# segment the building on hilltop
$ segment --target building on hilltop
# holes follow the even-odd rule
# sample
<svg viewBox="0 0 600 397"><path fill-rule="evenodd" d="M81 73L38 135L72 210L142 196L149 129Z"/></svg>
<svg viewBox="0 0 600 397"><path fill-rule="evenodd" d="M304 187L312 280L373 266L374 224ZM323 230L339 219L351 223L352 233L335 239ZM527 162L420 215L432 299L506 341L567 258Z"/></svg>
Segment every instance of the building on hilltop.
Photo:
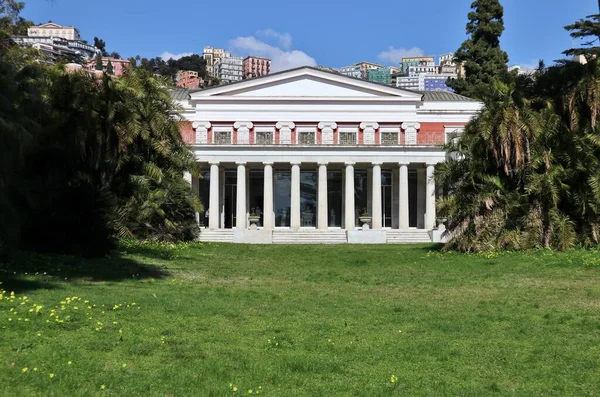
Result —
<svg viewBox="0 0 600 397"><path fill-rule="evenodd" d="M448 159L444 144L460 134L466 124L479 113L482 104L453 93L441 92L414 92L357 79L311 67L302 67L264 76L200 90L173 89L172 97L182 108L181 114L185 120L180 125L182 136L191 147L202 176L185 175L204 206L205 212L196 215L201 228L200 240L251 243L377 243L439 241L441 232L436 217L435 181L433 177L435 165Z"/></svg>
<svg viewBox="0 0 600 397"><path fill-rule="evenodd" d="M387 68L373 69L368 70L367 79L369 81L389 85L391 84L392 76L392 71L390 67L385 67Z"/></svg>
<svg viewBox="0 0 600 397"><path fill-rule="evenodd" d="M271 59L254 56L247 56L243 61L243 79L247 79L255 77L263 76L269 74L271 69Z"/></svg>
<svg viewBox="0 0 600 397"><path fill-rule="evenodd" d="M84 66L85 69L92 73L99 73L103 72L108 73L112 75L116 77L121 77L126 71L130 69L130 61L125 59L121 59L108 57L102 57L102 62L103 70L101 71L97 70L97 60L95 59L88 61ZM112 67L112 73L109 73L111 69Z"/></svg>
<svg viewBox="0 0 600 397"><path fill-rule="evenodd" d="M370 70L383 68L384 66L379 64L363 61L349 66L343 67L339 70L340 73L347 76L352 77L364 79L366 80L368 77L368 71Z"/></svg>
<svg viewBox="0 0 600 397"><path fill-rule="evenodd" d="M229 83L242 80L243 76L243 60L241 57L237 57L231 56L227 53L228 56L221 57L214 62L213 69L214 77L216 77L222 81L220 82Z"/></svg>
<svg viewBox="0 0 600 397"><path fill-rule="evenodd" d="M214 65L217 60L228 55L231 56L231 54L229 54L223 49L214 48L209 46L203 47L203 58L206 62L206 70L209 76L215 77L214 70Z"/></svg>
<svg viewBox="0 0 600 397"><path fill-rule="evenodd" d="M40 50L46 57L46 62L53 63L60 59L65 59L72 62L78 61L84 62L95 57L102 52L97 48L81 40L79 32L76 28L52 23L29 27L27 36L12 36L11 41L22 47L28 47Z"/></svg>
<svg viewBox="0 0 600 397"><path fill-rule="evenodd" d="M177 72L175 79L177 87L188 88L197 88L204 85L204 80L200 77L198 71L183 71L181 70Z"/></svg>
<svg viewBox="0 0 600 397"><path fill-rule="evenodd" d="M409 75L409 67L423 66L421 67L428 66L435 66L435 56L420 56L418 57L406 57L402 58L401 64L400 64L403 75Z"/></svg>
<svg viewBox="0 0 600 397"><path fill-rule="evenodd" d="M27 33L28 37L49 37L62 38L68 40L80 40L80 33L78 29L74 27L70 26L62 26L52 22L47 23L39 25L28 28Z"/></svg>

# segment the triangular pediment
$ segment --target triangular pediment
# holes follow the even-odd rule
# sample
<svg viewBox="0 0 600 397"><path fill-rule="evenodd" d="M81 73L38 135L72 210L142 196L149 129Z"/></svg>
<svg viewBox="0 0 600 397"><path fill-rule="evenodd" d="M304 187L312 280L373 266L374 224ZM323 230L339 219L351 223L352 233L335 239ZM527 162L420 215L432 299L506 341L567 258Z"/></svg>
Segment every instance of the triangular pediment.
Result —
<svg viewBox="0 0 600 397"><path fill-rule="evenodd" d="M363 98L384 97L412 101L420 101L422 97L421 93L404 90L389 86L383 85L309 67L305 67L277 73L262 77L202 90L191 94L192 100L204 97L215 97L264 98Z"/></svg>

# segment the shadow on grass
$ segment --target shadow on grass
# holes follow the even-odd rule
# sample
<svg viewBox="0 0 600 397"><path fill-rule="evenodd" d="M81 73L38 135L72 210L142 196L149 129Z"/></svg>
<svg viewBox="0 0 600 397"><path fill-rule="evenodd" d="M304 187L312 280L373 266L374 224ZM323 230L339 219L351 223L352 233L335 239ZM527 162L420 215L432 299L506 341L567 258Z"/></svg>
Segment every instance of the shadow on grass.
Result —
<svg viewBox="0 0 600 397"><path fill-rule="evenodd" d="M82 280L95 281L109 281L116 282L135 279L161 279L171 274L156 265L145 264L126 258L116 256L94 259L47 254L27 253L22 253L18 259L9 263L0 263L0 274L1 288L10 291L20 292L28 290L57 288L56 281L69 282Z"/></svg>

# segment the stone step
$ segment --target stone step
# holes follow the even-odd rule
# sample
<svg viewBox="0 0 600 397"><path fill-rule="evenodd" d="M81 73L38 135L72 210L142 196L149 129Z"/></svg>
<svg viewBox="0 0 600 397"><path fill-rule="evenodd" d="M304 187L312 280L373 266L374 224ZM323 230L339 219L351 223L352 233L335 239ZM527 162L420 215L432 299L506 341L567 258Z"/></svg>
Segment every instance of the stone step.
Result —
<svg viewBox="0 0 600 397"><path fill-rule="evenodd" d="M346 231L333 231L317 230L295 231L276 231L273 232L273 243L280 244L343 244L347 243Z"/></svg>
<svg viewBox="0 0 600 397"><path fill-rule="evenodd" d="M398 244L429 243L432 241L428 231L426 230L410 229L408 230L388 230L386 239L387 243Z"/></svg>
<svg viewBox="0 0 600 397"><path fill-rule="evenodd" d="M229 243L233 242L233 230L226 230L220 229L222 230L202 230L199 236L199 241L204 242L222 242Z"/></svg>

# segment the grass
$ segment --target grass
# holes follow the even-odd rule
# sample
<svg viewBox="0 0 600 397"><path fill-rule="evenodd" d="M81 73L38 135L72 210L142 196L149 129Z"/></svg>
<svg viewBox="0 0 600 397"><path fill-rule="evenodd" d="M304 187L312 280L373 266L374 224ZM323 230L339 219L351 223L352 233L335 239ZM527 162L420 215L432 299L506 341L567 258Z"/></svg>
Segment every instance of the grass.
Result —
<svg viewBox="0 0 600 397"><path fill-rule="evenodd" d="M4 265L0 277L5 292L0 301L0 395L5 396L237 396L255 394L270 396L503 395L597 395L600 388L600 264L599 251L576 251L564 255L548 251L478 255L439 252L436 246L256 246L215 244L194 244L180 247L124 245L119 255L99 260L27 255L19 270Z"/></svg>

